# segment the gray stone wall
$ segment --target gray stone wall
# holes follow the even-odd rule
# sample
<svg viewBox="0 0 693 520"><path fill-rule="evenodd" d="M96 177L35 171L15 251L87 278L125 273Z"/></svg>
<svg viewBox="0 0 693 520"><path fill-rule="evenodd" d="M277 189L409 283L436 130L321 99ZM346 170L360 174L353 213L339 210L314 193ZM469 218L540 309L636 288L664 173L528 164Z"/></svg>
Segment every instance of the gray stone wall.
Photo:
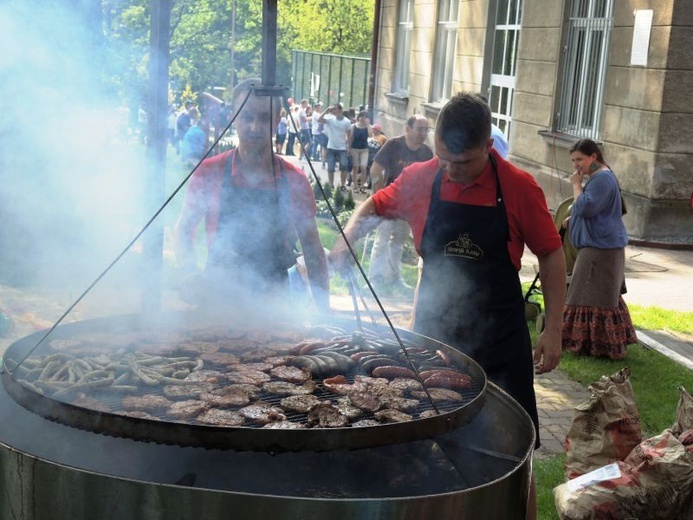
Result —
<svg viewBox="0 0 693 520"><path fill-rule="evenodd" d="M629 210L625 222L631 237L648 240L685 240L693 235L693 215L688 206L693 184L693 70L693 12L689 0L614 0L614 15L600 129L605 157L619 178ZM519 40L516 85L509 142L511 160L534 174L544 189L550 206L554 208L573 193L567 180L572 170L568 150L573 141L571 137L554 133L562 68L562 48L569 0L524 0L522 27ZM429 103L438 0L416 0L410 60L410 94L405 99L389 96L396 45L397 0L383 0L376 94L376 119L390 136L401 134L403 121L412 113L425 113L433 124L438 106ZM494 34L487 27L492 0L460 0L460 22L452 90L478 90L485 84L484 75L490 74L485 53ZM635 8L654 10L647 67L630 66Z"/></svg>

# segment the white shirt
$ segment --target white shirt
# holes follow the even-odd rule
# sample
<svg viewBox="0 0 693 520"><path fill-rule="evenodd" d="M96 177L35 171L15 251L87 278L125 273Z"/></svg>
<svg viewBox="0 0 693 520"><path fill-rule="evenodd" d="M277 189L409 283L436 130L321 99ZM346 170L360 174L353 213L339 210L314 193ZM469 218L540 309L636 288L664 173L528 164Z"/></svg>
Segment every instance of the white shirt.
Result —
<svg viewBox="0 0 693 520"><path fill-rule="evenodd" d="M311 119L312 133L313 135L317 135L324 132L320 130L320 124L318 121L322 114L316 111L314 111Z"/></svg>
<svg viewBox="0 0 693 520"><path fill-rule="evenodd" d="M324 116L325 126L329 129L328 134L329 138L327 148L335 150L347 150L347 133L351 128L351 122L347 117L343 117L340 121L334 114L328 114Z"/></svg>

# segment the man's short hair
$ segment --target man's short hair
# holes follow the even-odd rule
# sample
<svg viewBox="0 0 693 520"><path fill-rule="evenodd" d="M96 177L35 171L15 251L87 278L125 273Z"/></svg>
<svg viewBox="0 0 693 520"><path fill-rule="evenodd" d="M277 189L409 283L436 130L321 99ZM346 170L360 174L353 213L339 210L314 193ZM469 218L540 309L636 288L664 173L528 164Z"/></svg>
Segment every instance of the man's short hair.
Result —
<svg viewBox="0 0 693 520"><path fill-rule="evenodd" d="M407 127L412 128L414 128L414 126L417 120L422 119L427 121L426 117L421 114L414 114L407 119L406 123Z"/></svg>
<svg viewBox="0 0 693 520"><path fill-rule="evenodd" d="M262 80L259 78L249 78L242 81L235 86L232 92L230 103L234 115L239 110L244 100L248 97L248 93L257 87L262 87ZM282 100L281 96L272 96L272 106L277 115L280 112L282 104Z"/></svg>
<svg viewBox="0 0 693 520"><path fill-rule="evenodd" d="M435 128L435 136L441 139L450 153L459 154L471 149L484 145L491 137L491 112L487 102L482 97L475 93L461 92L452 97L443 107L438 115Z"/></svg>

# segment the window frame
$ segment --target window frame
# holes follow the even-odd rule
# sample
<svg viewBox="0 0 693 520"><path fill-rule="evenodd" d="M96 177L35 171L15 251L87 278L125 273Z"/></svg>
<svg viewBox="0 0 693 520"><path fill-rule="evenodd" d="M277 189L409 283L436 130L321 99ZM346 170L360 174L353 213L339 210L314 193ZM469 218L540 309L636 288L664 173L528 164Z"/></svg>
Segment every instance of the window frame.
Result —
<svg viewBox="0 0 693 520"><path fill-rule="evenodd" d="M395 42L394 55L393 79L392 84L391 93L403 96L407 96L409 92L409 73L410 57L413 29L415 0L400 0Z"/></svg>
<svg viewBox="0 0 693 520"><path fill-rule="evenodd" d="M455 60L456 62L457 43L459 28L459 0L438 0L438 12L434 50L434 59L433 64L430 101L434 103L442 103L451 97Z"/></svg>
<svg viewBox="0 0 693 520"><path fill-rule="evenodd" d="M563 50L563 60L562 87L558 101L558 110L556 120L556 131L580 138L600 139L600 127L606 81L611 35L613 24L613 0L572 0L567 24Z"/></svg>

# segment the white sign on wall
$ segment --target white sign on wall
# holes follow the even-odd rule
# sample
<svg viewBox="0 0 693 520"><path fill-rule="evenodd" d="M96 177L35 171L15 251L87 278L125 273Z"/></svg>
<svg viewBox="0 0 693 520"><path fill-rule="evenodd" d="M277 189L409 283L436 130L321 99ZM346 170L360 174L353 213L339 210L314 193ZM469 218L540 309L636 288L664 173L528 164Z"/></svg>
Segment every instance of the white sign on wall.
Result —
<svg viewBox="0 0 693 520"><path fill-rule="evenodd" d="M648 55L653 14L653 10L649 9L637 9L634 11L635 17L630 63L636 66L647 66Z"/></svg>

